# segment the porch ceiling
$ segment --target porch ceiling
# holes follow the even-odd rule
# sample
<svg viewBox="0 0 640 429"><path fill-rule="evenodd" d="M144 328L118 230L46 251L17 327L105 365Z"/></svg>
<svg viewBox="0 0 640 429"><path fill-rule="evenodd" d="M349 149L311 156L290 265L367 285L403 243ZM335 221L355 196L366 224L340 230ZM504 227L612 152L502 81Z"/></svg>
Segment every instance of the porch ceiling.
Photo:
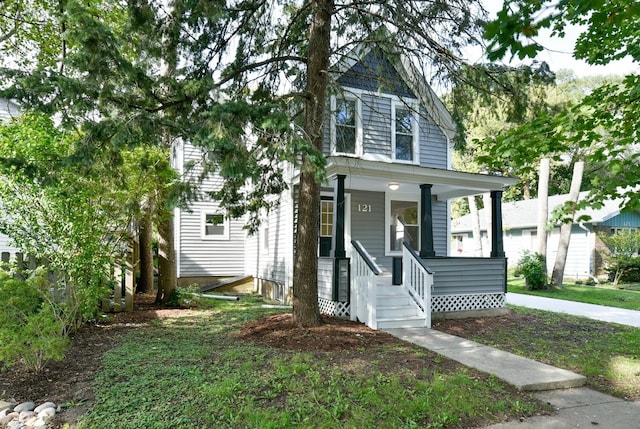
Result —
<svg viewBox="0 0 640 429"><path fill-rule="evenodd" d="M405 193L419 192L420 184L433 184L431 192L440 201L445 201L452 198L479 194L491 191L501 191L507 186L517 183L518 178L491 175L470 173L386 162L365 160L357 158L341 157L329 157L326 171L329 178L341 173L347 176L345 180L345 189L386 192L390 191L389 184L394 183L399 185L398 189L392 192Z"/></svg>

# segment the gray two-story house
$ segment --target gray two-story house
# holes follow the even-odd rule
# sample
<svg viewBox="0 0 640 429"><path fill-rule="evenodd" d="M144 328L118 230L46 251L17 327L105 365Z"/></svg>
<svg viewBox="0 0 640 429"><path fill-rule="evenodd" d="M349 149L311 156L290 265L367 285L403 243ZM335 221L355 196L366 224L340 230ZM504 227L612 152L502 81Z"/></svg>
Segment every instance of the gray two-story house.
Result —
<svg viewBox="0 0 640 429"><path fill-rule="evenodd" d="M331 68L333 83L326 111L324 153L327 158L326 182L321 195L318 259L319 303L322 312L361 321L373 327L412 326L430 326L431 313L488 309L503 307L506 288L506 267L503 249L500 206L503 188L516 182L513 178L451 171L452 140L455 134L455 126L447 110L425 81L402 55L384 53L374 45L362 45ZM225 220L214 202L204 202L190 213L177 211L179 277L252 275L258 289L285 302L291 291L296 223L296 197L299 172L292 166L290 170L290 190L280 196L280 206L270 213L258 234L246 238L242 232L242 221ZM490 258L449 258L450 217L448 201L452 198L491 192L494 223L492 250ZM189 158L190 147L184 147L182 156Z"/></svg>

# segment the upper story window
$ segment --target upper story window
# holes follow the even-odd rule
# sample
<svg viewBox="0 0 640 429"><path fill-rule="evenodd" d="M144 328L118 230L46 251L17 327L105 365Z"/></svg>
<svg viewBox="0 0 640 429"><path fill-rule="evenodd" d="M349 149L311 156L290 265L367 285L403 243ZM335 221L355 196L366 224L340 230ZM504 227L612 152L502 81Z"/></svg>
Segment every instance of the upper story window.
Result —
<svg viewBox="0 0 640 429"><path fill-rule="evenodd" d="M416 113L404 104L394 104L393 114L392 143L392 152L395 160L400 161L414 163L417 157L418 129Z"/></svg>
<svg viewBox="0 0 640 429"><path fill-rule="evenodd" d="M333 122L333 153L358 155L361 153L360 146L360 136L361 130L360 119L360 104L358 99L349 97L343 98L336 97L332 100L334 105L332 110L333 114L332 122Z"/></svg>

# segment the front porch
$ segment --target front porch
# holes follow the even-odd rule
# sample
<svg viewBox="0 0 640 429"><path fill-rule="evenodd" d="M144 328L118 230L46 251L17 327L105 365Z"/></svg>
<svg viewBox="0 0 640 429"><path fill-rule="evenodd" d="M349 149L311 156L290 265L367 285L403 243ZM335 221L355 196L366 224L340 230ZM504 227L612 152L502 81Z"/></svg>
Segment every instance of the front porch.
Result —
<svg viewBox="0 0 640 429"><path fill-rule="evenodd" d="M394 284L394 275L379 266L358 241L352 244L347 288L343 283L338 285L337 294L331 297L322 292L319 297L319 304L322 313L359 321L375 329L407 327L430 327L433 317L460 317L465 313L501 309L505 307L506 279L506 258L476 258L440 257L422 258L405 243L400 284ZM322 258L319 262L319 291L332 290L337 266L331 258Z"/></svg>
<svg viewBox="0 0 640 429"><path fill-rule="evenodd" d="M503 186L514 181L510 178L456 172L411 166L382 169L379 164L360 161L356 167L344 164L339 160L327 168L334 180L333 196L333 223L330 255L318 259L319 304L322 313L358 320L375 329L382 328L421 326L431 327L432 314L444 315L503 308L505 304L506 282L506 261L503 246L501 199ZM490 192L492 218L490 258L448 257L441 237L448 236L448 198L483 193ZM349 201L344 197L350 191L352 200L358 198L363 191L370 197L386 192L385 214L376 218L373 212L366 220L358 212L363 204L354 204L351 215L358 218L349 233ZM389 226L392 218L388 211L394 207L389 201L398 197L384 190L390 183L405 189L399 200L411 200L411 191L416 195L412 223L398 217L402 223ZM374 225L385 225L382 231L371 230ZM385 248L381 249L380 237L384 237ZM346 173L351 173L345 190ZM444 203L447 208L445 217L442 208ZM366 209L374 211L369 204L365 204Z"/></svg>

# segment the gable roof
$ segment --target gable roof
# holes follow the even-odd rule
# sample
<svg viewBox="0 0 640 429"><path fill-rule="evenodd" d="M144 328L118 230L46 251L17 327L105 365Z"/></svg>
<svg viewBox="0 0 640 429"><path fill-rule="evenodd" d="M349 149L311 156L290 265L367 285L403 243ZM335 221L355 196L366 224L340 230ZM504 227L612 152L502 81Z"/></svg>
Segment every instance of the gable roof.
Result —
<svg viewBox="0 0 640 429"><path fill-rule="evenodd" d="M381 71L395 71L402 81L393 83L395 92L402 97L417 98L421 104L447 138L451 141L457 133L457 128L450 113L426 81L425 77L417 69L409 57L403 53L397 50L395 46L384 45L373 42L361 42L330 68L338 82L344 76L341 83L348 87L353 78L349 74L358 74L365 77L375 77L375 71L370 67L366 67L364 61L380 52L393 70L388 70L384 65ZM370 38L374 40L381 38L393 38L393 36L384 26L376 31L376 37Z"/></svg>
<svg viewBox="0 0 640 429"><path fill-rule="evenodd" d="M502 208L503 228L507 229L530 228L537 228L538 206L539 198L502 203ZM587 208L580 210L576 213L576 219L582 216L590 216L589 223L600 223L610 219L620 214L622 204L624 200L620 198L612 200L606 200L601 208ZM452 232L463 232L472 230L471 221L471 215L468 214L459 218L453 219L451 225ZM548 197L548 215L550 217L554 209L562 205L568 198L568 194L562 194ZM482 208L479 212L481 230L486 230L487 224L487 220L486 209ZM583 200L590 192L581 192L578 200Z"/></svg>

